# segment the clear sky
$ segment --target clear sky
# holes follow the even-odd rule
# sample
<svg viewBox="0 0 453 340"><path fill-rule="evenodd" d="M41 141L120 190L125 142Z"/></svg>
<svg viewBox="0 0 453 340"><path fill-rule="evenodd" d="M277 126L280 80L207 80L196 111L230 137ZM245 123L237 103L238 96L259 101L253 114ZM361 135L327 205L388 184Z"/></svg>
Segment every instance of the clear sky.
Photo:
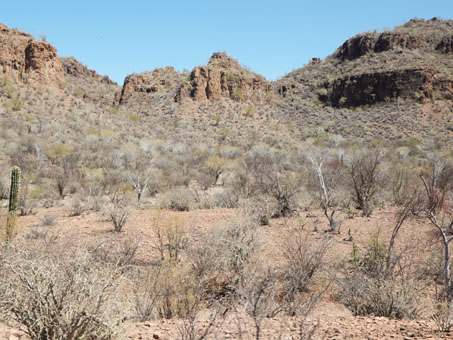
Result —
<svg viewBox="0 0 453 340"><path fill-rule="evenodd" d="M446 19L453 19L453 0L298 0L252 0L248 1L186 0L176 1L166 0L130 1L78 0L1 0L0 21L10 27L20 29L37 36L44 34L49 42L55 46L60 56L73 56L99 73L108 75L121 85L127 74L153 70L157 67L172 65L179 71L206 64L213 51L225 51L244 65L272 80L277 79L287 73L306 64L311 57L326 57L351 36L369 30L389 28L402 24L414 17L429 19L436 16Z"/></svg>

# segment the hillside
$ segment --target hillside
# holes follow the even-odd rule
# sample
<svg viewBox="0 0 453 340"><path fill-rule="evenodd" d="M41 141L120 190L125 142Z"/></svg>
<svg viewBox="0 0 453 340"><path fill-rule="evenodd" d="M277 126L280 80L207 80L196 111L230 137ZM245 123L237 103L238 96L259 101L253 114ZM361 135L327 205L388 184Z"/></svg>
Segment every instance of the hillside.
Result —
<svg viewBox="0 0 453 340"><path fill-rule="evenodd" d="M72 57L60 57L54 45L0 24L0 337L12 339L117 339L119 335L131 339L301 339L449 339L453 325L453 276L450 271L453 216L453 20L426 20L415 19L390 31L361 33L347 40L325 59L314 58L304 66L275 81L267 80L224 52L214 52L207 63L182 73L169 66L127 76L121 86Z"/></svg>

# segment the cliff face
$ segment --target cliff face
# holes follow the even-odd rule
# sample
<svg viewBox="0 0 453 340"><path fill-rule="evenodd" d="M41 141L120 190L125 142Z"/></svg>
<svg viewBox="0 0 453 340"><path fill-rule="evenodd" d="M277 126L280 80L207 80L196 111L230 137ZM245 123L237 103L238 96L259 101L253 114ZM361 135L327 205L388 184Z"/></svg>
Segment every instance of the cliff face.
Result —
<svg viewBox="0 0 453 340"><path fill-rule="evenodd" d="M123 104L135 102L145 103L153 101L156 95L163 94L167 95L170 94L174 94L177 88L182 81L184 76L176 71L175 71L173 67L167 67L163 68L157 69L151 72L147 72L129 75L125 79L121 92L117 98L118 104Z"/></svg>
<svg viewBox="0 0 453 340"><path fill-rule="evenodd" d="M47 87L52 85L58 87L63 87L63 77L64 73L61 61L57 54L57 50L49 43L35 40L31 35L21 32L15 29L9 29L6 25L0 24L0 73L7 76L17 83L24 84L31 87Z"/></svg>
<svg viewBox="0 0 453 340"><path fill-rule="evenodd" d="M449 36L445 36L439 43L436 48L436 50L440 51L441 53L448 54L452 54L453 52L453 35L447 35Z"/></svg>
<svg viewBox="0 0 453 340"><path fill-rule="evenodd" d="M348 40L339 48L335 54L335 57L344 60L353 60L373 52L378 53L398 48L403 49L416 49L422 46L422 40L419 38L405 33L397 32L387 32L380 34L372 34L374 33L359 35Z"/></svg>
<svg viewBox="0 0 453 340"><path fill-rule="evenodd" d="M325 98L327 102L333 106L351 106L368 105L398 97L406 99L410 99L422 102L432 99L436 96L449 100L453 99L453 80L440 77L435 71L428 69L406 69L390 72L366 73L362 74L347 76L337 79L331 84L326 84L326 87L331 89L331 93Z"/></svg>
<svg viewBox="0 0 453 340"><path fill-rule="evenodd" d="M181 102L186 99L189 99L198 102L206 100L217 101L221 99L229 99L240 102L244 102L248 101L255 102L263 102L270 101L273 96L273 85L263 77L247 70L241 67L237 61L223 53L219 52L213 54L207 66L203 66L195 67L191 73L189 81L181 84L175 97L175 102Z"/></svg>

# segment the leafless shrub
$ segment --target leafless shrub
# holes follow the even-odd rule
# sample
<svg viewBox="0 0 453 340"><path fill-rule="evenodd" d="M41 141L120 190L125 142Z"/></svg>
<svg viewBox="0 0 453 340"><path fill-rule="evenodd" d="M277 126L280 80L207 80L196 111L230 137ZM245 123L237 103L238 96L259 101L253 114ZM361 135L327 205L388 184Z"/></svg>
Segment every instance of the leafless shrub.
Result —
<svg viewBox="0 0 453 340"><path fill-rule="evenodd" d="M128 204L125 195L120 193L115 193L110 196L111 202L110 206L107 209L107 214L110 218L113 224L115 232L121 232L123 227L124 226L131 211L131 209Z"/></svg>
<svg viewBox="0 0 453 340"><path fill-rule="evenodd" d="M48 215L45 215L42 221L42 225L45 226L51 226L55 225L56 220L56 216L55 215L51 215L47 214Z"/></svg>
<svg viewBox="0 0 453 340"><path fill-rule="evenodd" d="M179 333L178 340L201 340L205 339L214 331L220 327L228 310L228 308L224 306L229 304L224 301L218 301L214 303L214 306L211 306L207 321L202 323L197 321L201 308L201 301L198 299L192 306L188 314L188 316L178 328Z"/></svg>
<svg viewBox="0 0 453 340"><path fill-rule="evenodd" d="M381 157L376 151L362 154L356 155L352 161L349 169L351 178L353 183L353 199L362 211L363 216L370 216L375 206L375 197L379 190L382 182L382 172L380 167L381 161Z"/></svg>
<svg viewBox="0 0 453 340"><path fill-rule="evenodd" d="M73 217L82 215L82 214L86 209L85 204L79 199L74 199L71 205L71 210L69 216Z"/></svg>
<svg viewBox="0 0 453 340"><path fill-rule="evenodd" d="M203 279L202 281L206 295L214 299L230 294L236 290L245 279L244 276L248 268L255 259L257 252L260 247L259 237L255 226L247 219L243 217L238 217L226 223L218 229L213 230L201 238L200 244L192 244L188 251L188 256L195 276Z"/></svg>
<svg viewBox="0 0 453 340"><path fill-rule="evenodd" d="M160 204L160 208L163 208L178 211L189 211L193 206L194 202L194 198L192 194L188 188L183 187L179 187L172 190L164 194Z"/></svg>
<svg viewBox="0 0 453 340"><path fill-rule="evenodd" d="M354 249L354 257L352 267L348 268L344 271L343 276L338 281L339 290L337 296L342 303L351 310L354 315L359 315L364 316L369 315L399 318L414 318L418 316L421 310L419 305L420 291L425 287L422 283L410 278L403 269L390 275L387 270L387 264L388 248L381 242L379 231L371 236L369 247L365 255L361 258Z"/></svg>
<svg viewBox="0 0 453 340"><path fill-rule="evenodd" d="M283 310L283 306L280 302L279 297L279 283L278 274L276 270L269 267L264 267L257 266L254 268L250 268L245 274L245 279L237 293L238 293L243 303L243 308L250 316L254 322L255 330L255 339L259 340L261 337L262 321L266 318L271 318L276 316Z"/></svg>
<svg viewBox="0 0 453 340"><path fill-rule="evenodd" d="M309 292L310 286L313 284L314 276L324 269L325 264L324 259L325 254L329 245L329 239L322 240L319 244L312 243L314 242L308 239L308 234L304 234L300 227L288 232L283 245L283 253L285 260L285 264L281 276L282 286L283 284L281 298L285 303L285 310L289 315L305 314L312 308L319 298L322 290L318 284L317 292Z"/></svg>
<svg viewBox="0 0 453 340"><path fill-rule="evenodd" d="M121 314L114 309L115 289L120 276L118 269L115 265L108 266L93 262L88 252L81 250L67 254L59 254L30 249L22 250L9 247L3 251L2 256L0 295L0 310L4 316L13 320L24 326L25 332L33 339L39 340L46 339L112 339L115 331L116 326L121 318Z"/></svg>
<svg viewBox="0 0 453 340"><path fill-rule="evenodd" d="M275 211L275 204L271 197L264 195L260 195L247 199L243 200L240 205L241 210L243 211L245 215L251 218L252 220L261 225L268 225L270 221L273 211Z"/></svg>
<svg viewBox="0 0 453 340"><path fill-rule="evenodd" d="M191 273L189 268L180 263L169 261L163 261L157 265L149 268L141 285L137 287L135 295L135 301L136 319L141 320L158 319L185 318L189 316L191 309L201 293L196 279Z"/></svg>
<svg viewBox="0 0 453 340"><path fill-rule="evenodd" d="M127 208L117 208L113 207L110 212L109 215L111 219L114 226L114 231L117 232L121 232L124 225L125 224L130 213L130 210Z"/></svg>
<svg viewBox="0 0 453 340"><path fill-rule="evenodd" d="M449 332L453 324L453 308L452 303L446 299L441 300L443 301L438 301L435 303L434 310L431 316L432 320L434 321L438 328L440 332Z"/></svg>
<svg viewBox="0 0 453 340"><path fill-rule="evenodd" d="M161 261L167 260L175 262L179 262L179 254L185 247L188 241L186 227L184 219L174 214L170 214L166 216L161 211L152 219L152 227L157 240L155 247L159 252L161 257Z"/></svg>

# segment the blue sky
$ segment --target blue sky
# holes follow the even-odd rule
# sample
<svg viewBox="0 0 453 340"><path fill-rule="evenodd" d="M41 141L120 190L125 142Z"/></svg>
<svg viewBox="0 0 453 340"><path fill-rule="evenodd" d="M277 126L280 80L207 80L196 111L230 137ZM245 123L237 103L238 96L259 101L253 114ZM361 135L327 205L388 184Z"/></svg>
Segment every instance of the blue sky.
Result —
<svg viewBox="0 0 453 340"><path fill-rule="evenodd" d="M56 47L60 56L73 56L100 74L106 74L121 84L127 74L152 70L157 67L172 65L179 71L205 64L213 52L224 51L247 66L271 80L275 80L294 69L302 67L312 57L326 57L351 36L364 31L398 26L415 17L428 19L436 16L446 19L453 19L453 0L309 0L273 0L190 1L152 0L144 1L64 0L54 1L4 0L1 6L0 21L10 27L21 29L37 36L45 34L48 41Z"/></svg>

